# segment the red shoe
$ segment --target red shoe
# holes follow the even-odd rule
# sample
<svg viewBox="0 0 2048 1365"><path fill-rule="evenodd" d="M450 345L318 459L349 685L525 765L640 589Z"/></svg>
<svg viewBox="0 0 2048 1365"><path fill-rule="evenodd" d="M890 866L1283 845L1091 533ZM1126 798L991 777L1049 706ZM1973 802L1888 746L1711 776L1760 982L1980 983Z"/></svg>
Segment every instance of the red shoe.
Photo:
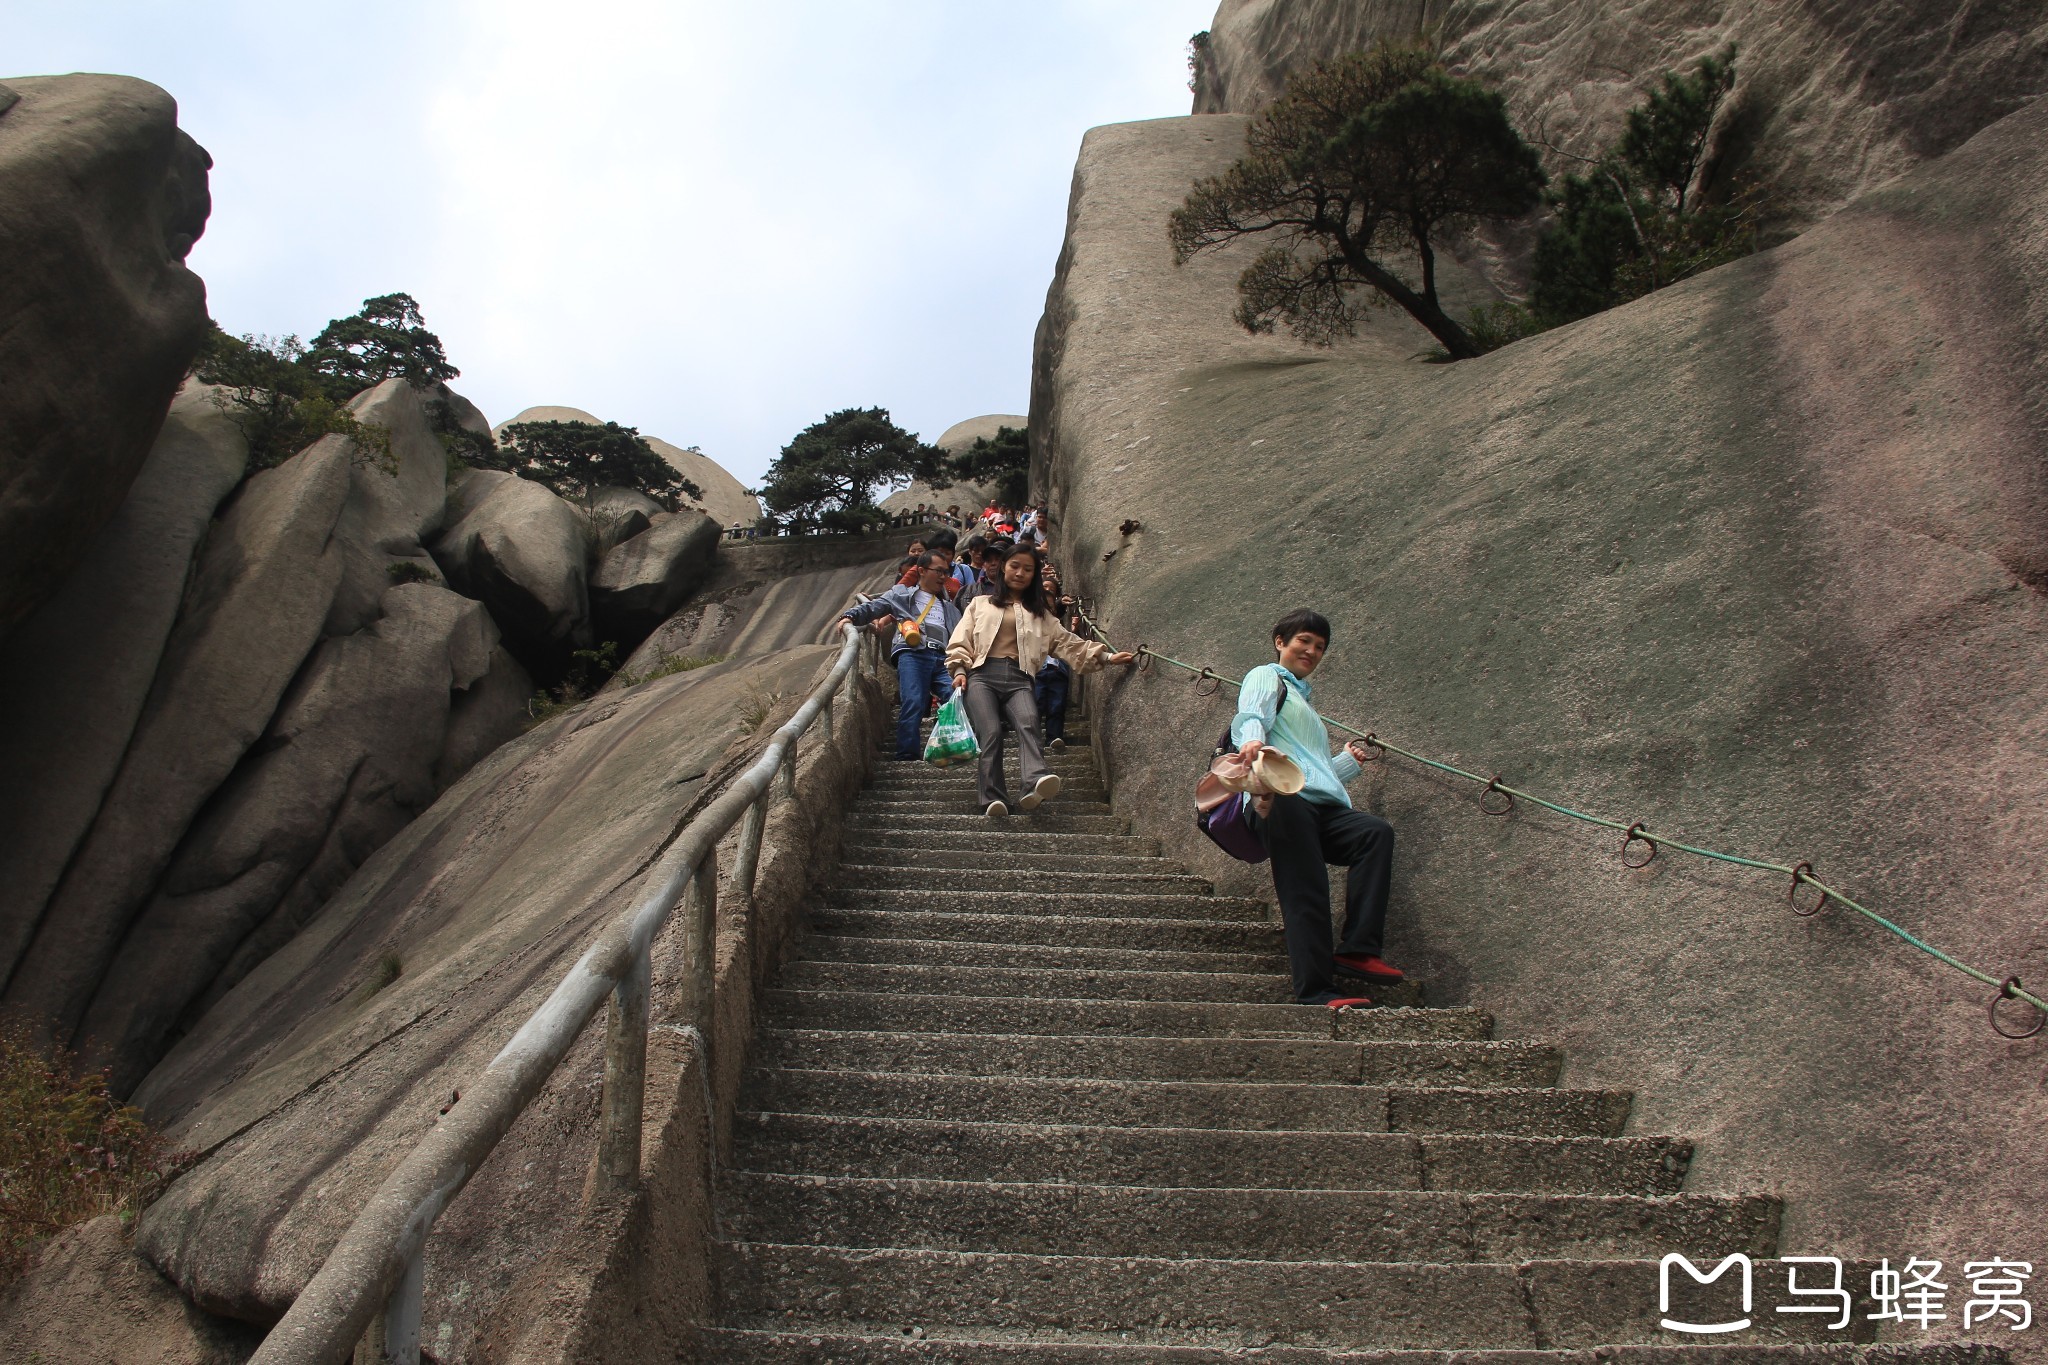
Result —
<svg viewBox="0 0 2048 1365"><path fill-rule="evenodd" d="M1352 1008L1363 1008L1370 1007L1373 1003L1369 997L1345 997L1326 1002L1326 1007L1332 1011L1341 1011Z"/></svg>
<svg viewBox="0 0 2048 1365"><path fill-rule="evenodd" d="M1375 955L1337 954L1334 959L1335 968L1338 973L1361 978L1381 985L1393 985L1405 981L1405 973Z"/></svg>

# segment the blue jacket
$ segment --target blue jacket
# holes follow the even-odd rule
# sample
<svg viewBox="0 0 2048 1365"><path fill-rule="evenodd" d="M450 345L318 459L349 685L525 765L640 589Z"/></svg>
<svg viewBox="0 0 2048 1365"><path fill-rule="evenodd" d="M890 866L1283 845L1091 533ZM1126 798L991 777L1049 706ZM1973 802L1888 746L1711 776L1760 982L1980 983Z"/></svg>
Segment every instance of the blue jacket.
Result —
<svg viewBox="0 0 2048 1365"><path fill-rule="evenodd" d="M866 602L858 604L842 613L842 618L860 627L888 615L900 622L917 620L922 612L923 649L943 652L961 617L960 607L940 593L936 599L914 585L899 585ZM899 629L892 637L890 658L907 648Z"/></svg>

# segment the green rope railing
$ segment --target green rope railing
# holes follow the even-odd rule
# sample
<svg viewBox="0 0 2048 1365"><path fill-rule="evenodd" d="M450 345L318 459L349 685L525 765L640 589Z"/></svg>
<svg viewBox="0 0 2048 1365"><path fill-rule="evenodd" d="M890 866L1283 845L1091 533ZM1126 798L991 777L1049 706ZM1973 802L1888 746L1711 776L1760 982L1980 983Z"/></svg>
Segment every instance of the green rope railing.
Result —
<svg viewBox="0 0 2048 1365"><path fill-rule="evenodd" d="M1625 833L1621 857L1629 868L1646 866L1661 848L1670 848L1706 859L1784 875L1792 880L1787 896L1796 914L1813 916L1830 900L1845 906L1932 958L1998 991L1990 1003L1991 1026L2005 1038L2024 1038L2038 1034L2048 1022L2048 1000L2022 988L2017 975L1999 979L1928 943L1902 927L1814 876L1810 861L1789 865L1719 851L1649 830L1643 822L1626 823L1581 811L1501 782L1498 775L1485 776L1395 745L1368 731L1325 717L1326 725L1359 738L1365 746L1398 755L1438 771L1482 785L1481 809L1492 815L1507 815L1517 798L1577 821ZM2031 1029L2016 1033L2008 1031L2000 1021L1996 1009L2007 998L2023 1001L2041 1012ZM1140 657L1176 667L1198 678L1237 688L1242 685L1206 667L1199 668L1140 644L1135 651ZM1109 645L1109 637L1081 605L1075 613L1099 641ZM1800 907L1797 896L1802 886L1811 886L1821 895L1811 910ZM1508 798L1508 805L1496 811L1484 803L1488 794L1497 792ZM1630 861L1629 849L1640 841L1650 850L1640 862Z"/></svg>

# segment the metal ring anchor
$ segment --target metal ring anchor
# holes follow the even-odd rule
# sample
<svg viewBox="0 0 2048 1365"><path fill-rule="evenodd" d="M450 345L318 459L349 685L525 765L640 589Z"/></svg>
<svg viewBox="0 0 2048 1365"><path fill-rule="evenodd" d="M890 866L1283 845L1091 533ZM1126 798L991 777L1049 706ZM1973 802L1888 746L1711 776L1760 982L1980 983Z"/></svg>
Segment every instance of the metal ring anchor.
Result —
<svg viewBox="0 0 2048 1365"><path fill-rule="evenodd" d="M2009 1030L2002 1024L1999 1013L1999 1006L2005 1000L2014 998L2021 984L2017 976L2011 976L2001 983L1998 994L1994 996L1988 1007L1989 1021L1994 1030L2003 1037L2014 1040L2022 1040L2039 1035L2048 1023L2048 1014L2035 1007L2035 1017L2031 1028L2017 1032Z"/></svg>
<svg viewBox="0 0 2048 1365"><path fill-rule="evenodd" d="M1826 904L1827 896L1824 890L1811 909L1802 908L1797 900L1797 893L1803 883L1813 879L1813 866L1810 862L1802 861L1793 868L1791 885L1788 889L1787 898L1793 912L1803 917L1812 917L1818 914Z"/></svg>
<svg viewBox="0 0 2048 1365"><path fill-rule="evenodd" d="M1367 762L1382 761L1385 757L1385 747L1377 741L1375 732L1368 732L1361 737L1360 742L1368 752L1368 757L1362 761Z"/></svg>
<svg viewBox="0 0 2048 1365"><path fill-rule="evenodd" d="M1656 858L1658 850L1657 842L1645 833L1643 822L1638 821L1628 826L1621 852L1621 859L1626 867L1633 869L1639 869L1646 866ZM1639 841L1646 845L1648 852L1639 862L1631 859L1630 850L1632 844Z"/></svg>
<svg viewBox="0 0 2048 1365"><path fill-rule="evenodd" d="M1499 777L1494 775L1479 795L1479 806L1483 813L1495 816L1505 816L1513 810L1515 802L1514 794L1501 787ZM1507 804L1499 809L1494 809L1487 804L1487 795L1496 793L1505 798Z"/></svg>
<svg viewBox="0 0 2048 1365"><path fill-rule="evenodd" d="M1193 679L1195 695L1205 698L1216 695L1220 690L1223 679L1214 672L1212 668L1205 666ZM1206 680L1209 685L1205 691L1203 686Z"/></svg>

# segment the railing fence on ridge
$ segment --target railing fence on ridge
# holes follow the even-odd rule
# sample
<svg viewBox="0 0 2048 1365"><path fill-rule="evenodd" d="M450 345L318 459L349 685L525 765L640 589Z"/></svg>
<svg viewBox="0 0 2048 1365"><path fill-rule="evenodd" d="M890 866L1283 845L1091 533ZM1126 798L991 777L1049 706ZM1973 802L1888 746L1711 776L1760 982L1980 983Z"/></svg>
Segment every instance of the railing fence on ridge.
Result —
<svg viewBox="0 0 2048 1365"><path fill-rule="evenodd" d="M741 899L752 895L770 800L794 794L798 740L816 721L825 740L832 738L832 708L843 691L851 699L857 664L879 673L885 641L871 632L847 632L832 668L754 762L691 820L652 869L638 901L609 924L539 1007L381 1185L253 1357L250 1365L332 1365L354 1348L357 1365L419 1365L426 1242L433 1224L545 1084L599 1006L609 1000L599 1134L598 1179L603 1192L630 1191L639 1182L652 942L679 902L688 899L683 946L685 997L679 1012L707 1071L713 1058L712 1004L720 841L737 824L741 831L731 879Z"/></svg>
<svg viewBox="0 0 2048 1365"><path fill-rule="evenodd" d="M1490 815L1508 815L1518 798L1574 820L1624 833L1619 857L1631 869L1649 865L1661 847L1790 878L1786 896L1794 912L1806 918L1818 914L1828 901L1838 902L1940 962L1996 990L1987 1008L1991 1027L2003 1037L2015 1039L2034 1037L2048 1024L2048 1001L2022 987L2018 976L1995 977L1934 946L1816 877L1811 861L1785 864L1723 852L1651 831L1644 821L1626 822L1586 813L1501 782L1498 772L1488 777L1414 752L1342 722L1324 716L1325 724L1358 738L1367 749L1396 754L1440 772L1478 784L1480 809ZM1160 653L1141 642L1134 651L1144 660L1157 660L1193 675L1198 691L1205 681L1212 686L1200 695L1212 695L1226 685L1236 689L1242 685L1206 666L1200 668ZM2037 1010L2031 1026L2014 1032L2000 1020L1999 1006L2009 999L2023 1001ZM1076 604L1076 615L1095 637L1107 645L1110 638L1088 612L1085 601ZM1820 893L1811 908L1801 906L1798 896L1806 885ZM1488 797L1497 794L1506 800L1498 809L1488 804ZM1639 843L1648 851L1638 858L1630 854Z"/></svg>

